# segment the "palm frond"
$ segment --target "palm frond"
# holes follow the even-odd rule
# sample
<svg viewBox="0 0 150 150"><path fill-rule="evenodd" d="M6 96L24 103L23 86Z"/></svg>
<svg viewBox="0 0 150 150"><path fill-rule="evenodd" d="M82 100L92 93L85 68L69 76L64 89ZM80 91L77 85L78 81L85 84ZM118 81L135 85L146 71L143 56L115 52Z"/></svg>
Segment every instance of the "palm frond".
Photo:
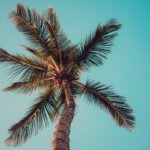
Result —
<svg viewBox="0 0 150 150"><path fill-rule="evenodd" d="M40 70L33 68L28 67L20 64L13 64L15 63L11 64L12 65L7 67L9 68L8 70L8 74L10 77L11 78L19 77L19 80L22 81L23 81L23 82L28 80L34 76L39 76L44 77L48 74L50 73L44 70Z"/></svg>
<svg viewBox="0 0 150 150"><path fill-rule="evenodd" d="M104 109L108 111L119 126L122 126L130 130L132 128L133 128L135 123L135 119L132 113L133 113L133 111L131 107L127 104L124 97L120 96L113 92L110 86L106 86L98 82L99 83L95 83L91 81L87 81L85 85L81 84L80 88L81 90L81 94L85 94L88 98L89 102L93 102L97 105L101 106Z"/></svg>
<svg viewBox="0 0 150 150"><path fill-rule="evenodd" d="M17 65L17 63L27 66L31 68L34 68L40 70L46 70L46 66L43 65L45 64L42 64L40 60L33 58L35 57L32 58L24 56L16 55L18 56L13 56L14 59L12 59L12 63L16 63Z"/></svg>
<svg viewBox="0 0 150 150"><path fill-rule="evenodd" d="M45 19L46 20L49 22L50 22L54 32L57 33L60 29L60 24L58 20L58 18L55 11L52 7L49 7L43 15L43 16Z"/></svg>
<svg viewBox="0 0 150 150"><path fill-rule="evenodd" d="M40 65L40 63L35 60L37 59L32 59L25 56L20 56L18 55L14 56L16 55L12 55L5 51L4 49L0 48L0 61L2 62L6 62L10 63L19 64L29 67L34 68L40 70L44 70L45 68L44 69L41 63Z"/></svg>
<svg viewBox="0 0 150 150"><path fill-rule="evenodd" d="M27 93L31 93L37 89L41 88L48 89L52 88L53 86L53 79L49 77L36 76L32 76L30 79L30 80L22 82L16 82L14 83L10 86L5 88L4 91L16 91L20 93L21 92L26 94Z"/></svg>
<svg viewBox="0 0 150 150"><path fill-rule="evenodd" d="M53 120L55 116L58 111L57 106L57 102L55 98L54 93L51 91L46 91L38 97L35 103L30 109L25 117L20 121L14 125L9 129L10 133L10 135L7 139L6 142L9 146L10 145L16 146L24 142L30 137L34 134L35 135L37 134L39 129L43 129L42 128L47 126L49 122L49 117Z"/></svg>
<svg viewBox="0 0 150 150"><path fill-rule="evenodd" d="M25 56L18 56L20 55L15 56L10 54L4 50L2 49L0 49L0 62L6 63L6 65L9 64L8 66L9 68L9 73L12 77L16 77L18 75L22 74L21 79L27 79L31 77L29 76L39 75L43 75L47 74L47 66L42 63L43 62L36 60L38 59L33 58L29 58Z"/></svg>
<svg viewBox="0 0 150 150"><path fill-rule="evenodd" d="M103 26L99 25L97 26L96 31L95 31L89 35L83 44L81 44L81 47L78 55L77 56L76 61L75 59L76 64L87 67L93 65L97 65L95 66L102 65L103 63L103 59L107 58L107 54L110 52L110 48L111 48L114 37L117 35L116 32L121 26L121 25L116 22L116 21L112 19L107 24Z"/></svg>
<svg viewBox="0 0 150 150"><path fill-rule="evenodd" d="M62 50L66 50L69 46L70 48L71 42L72 41L68 40L68 39L64 32L63 31L58 20L58 18L56 14L56 13L53 8L49 7L46 11L43 16L43 19L44 17L46 21L46 25L51 35L51 38L54 40L51 42L55 42L55 46L56 48ZM51 44L53 43L48 43Z"/></svg>
<svg viewBox="0 0 150 150"><path fill-rule="evenodd" d="M10 18L11 18L13 22L15 22L17 29L21 32L23 32L32 43L36 47L44 50L49 52L50 48L49 50L48 44L50 39L49 38L49 34L45 25L45 21L34 9L30 10L29 8L25 8L22 4L17 4L17 6L16 11L14 11L10 14Z"/></svg>

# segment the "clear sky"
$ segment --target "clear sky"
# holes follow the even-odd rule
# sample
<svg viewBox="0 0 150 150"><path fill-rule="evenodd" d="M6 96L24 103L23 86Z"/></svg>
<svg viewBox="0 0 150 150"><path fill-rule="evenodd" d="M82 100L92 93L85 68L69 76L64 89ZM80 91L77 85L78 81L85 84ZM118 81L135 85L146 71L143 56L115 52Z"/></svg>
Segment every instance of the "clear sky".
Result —
<svg viewBox="0 0 150 150"><path fill-rule="evenodd" d="M112 85L117 93L126 96L128 103L133 107L136 118L136 128L131 132L117 126L110 116L95 106L88 103L84 97L77 99L78 106L76 112L75 118L72 125L71 132L71 150L150 150L150 89L150 31L150 0L70 0L4 0L0 0L0 47L5 49L14 54L17 53L22 54L24 53L23 49L18 45L23 44L28 44L23 35L17 31L13 23L8 18L8 14L15 9L15 5L20 2L41 12L49 6L49 5L54 7L64 30L73 43L77 43L84 39L91 31L93 31L98 23L104 24L111 18L116 18L123 26L114 42L114 46L112 48L112 52L102 67L97 68L93 68L87 73L83 75L83 81L86 78L105 83L107 85ZM6 72L5 66L0 66L0 117L0 150L51 150L52 135L54 130L54 123L51 124L50 127L43 129L38 135L31 138L24 144L15 148L6 146L4 141L8 135L8 128L23 117L28 107L32 104L32 100L36 97L37 93L29 96L13 93L6 93L2 92L2 89L12 83L12 79L8 79L5 72Z"/></svg>

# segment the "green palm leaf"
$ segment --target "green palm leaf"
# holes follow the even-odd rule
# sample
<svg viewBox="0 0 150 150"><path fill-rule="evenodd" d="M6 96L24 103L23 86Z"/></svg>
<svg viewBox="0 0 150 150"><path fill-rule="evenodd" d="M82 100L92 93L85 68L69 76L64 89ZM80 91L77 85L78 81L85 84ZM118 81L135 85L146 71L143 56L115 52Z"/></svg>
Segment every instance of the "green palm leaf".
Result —
<svg viewBox="0 0 150 150"><path fill-rule="evenodd" d="M122 126L128 129L130 129L134 127L135 120L133 115L132 113L133 111L131 107L125 102L125 98L121 96L120 96L113 92L110 86L108 86L108 87L104 85L99 82L95 83L90 81L87 81L85 85L81 84L80 86L81 92L81 94L85 94L88 98L89 102L92 102L104 109L108 111L119 126Z"/></svg>
<svg viewBox="0 0 150 150"><path fill-rule="evenodd" d="M37 89L51 89L49 88L53 87L53 81L51 77L48 77L44 76L46 77L36 76L32 76L29 80L22 82L16 82L14 83L10 86L5 88L4 91L14 91L21 92L27 94L27 93L31 93Z"/></svg>
<svg viewBox="0 0 150 150"><path fill-rule="evenodd" d="M102 65L103 63L103 59L107 58L107 54L110 52L110 48L112 45L113 40L116 35L116 31L122 26L119 24L114 20L110 20L106 25L102 26L98 25L95 31L91 34L89 36L81 46L79 53L75 61L77 65L88 67L86 66L97 65L95 66Z"/></svg>
<svg viewBox="0 0 150 150"><path fill-rule="evenodd" d="M6 142L9 146L10 145L16 146L26 141L31 135L36 134L37 134L38 130L43 128L47 126L49 122L49 117L50 117L52 121L56 115L58 111L57 106L57 102L52 91L49 91L45 92L38 97L35 103L30 109L25 117L20 121L11 127L9 130L11 134L7 139Z"/></svg>
<svg viewBox="0 0 150 150"><path fill-rule="evenodd" d="M53 8L49 7L44 14L43 17L46 21L46 25L51 35L52 40L53 39L51 43L50 43L51 45L53 41L55 43L55 47L60 50L64 50L68 49L69 46L70 48L71 43L70 39L69 41L68 39L64 32L63 31L58 20L58 18L56 14L56 13Z"/></svg>
<svg viewBox="0 0 150 150"><path fill-rule="evenodd" d="M17 10L12 12L10 15L10 19L11 18L13 22L15 22L17 29L21 32L23 32L32 43L36 47L46 51L48 51L50 50L48 46L49 40L50 40L49 37L50 36L45 25L44 20L34 9L30 10L29 8L25 8L22 4L18 4L17 6Z"/></svg>
<svg viewBox="0 0 150 150"><path fill-rule="evenodd" d="M30 58L25 56L15 56L10 54L4 50L2 49L0 49L0 62L6 63L9 68L9 73L12 77L16 77L18 75L22 74L21 78L19 79L24 80L26 80L30 78L32 76L38 75L39 76L45 76L45 75L47 72L47 66L46 66L40 61L34 58Z"/></svg>

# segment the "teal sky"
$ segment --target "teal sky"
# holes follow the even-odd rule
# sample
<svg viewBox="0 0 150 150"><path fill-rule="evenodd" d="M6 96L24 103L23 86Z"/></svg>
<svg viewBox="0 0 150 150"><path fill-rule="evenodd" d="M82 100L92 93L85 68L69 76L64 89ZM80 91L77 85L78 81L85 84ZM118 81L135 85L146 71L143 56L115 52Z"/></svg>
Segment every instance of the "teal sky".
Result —
<svg viewBox="0 0 150 150"><path fill-rule="evenodd" d="M88 103L84 97L77 99L77 105L76 114L72 125L70 139L71 137L71 150L150 150L150 132L150 93L149 89L150 83L150 11L150 0L92 0L21 0L0 0L0 47L5 49L13 54L17 53L22 54L24 53L23 49L18 45L23 44L28 44L28 42L22 34L17 31L13 23L8 18L8 14L15 9L15 5L20 2L32 8L36 9L40 12L44 11L49 5L54 7L64 30L73 43L77 43L84 39L91 31L93 31L98 23L104 24L111 18L116 18L123 26L114 42L114 46L112 48L112 52L105 61L104 65L98 68L93 68L82 76L82 80L89 79L102 82L107 85L113 85L114 89L117 93L126 97L129 104L133 107L136 118L136 128L131 132L117 126L108 113L91 104ZM8 135L8 128L22 118L38 93L29 96L13 93L8 93L2 92L2 89L12 83L12 79L7 79L5 66L1 65L0 74L0 150L51 150L51 142L55 124L53 123L48 127L39 132L38 136L33 136L24 144L15 148L6 146L4 141Z"/></svg>

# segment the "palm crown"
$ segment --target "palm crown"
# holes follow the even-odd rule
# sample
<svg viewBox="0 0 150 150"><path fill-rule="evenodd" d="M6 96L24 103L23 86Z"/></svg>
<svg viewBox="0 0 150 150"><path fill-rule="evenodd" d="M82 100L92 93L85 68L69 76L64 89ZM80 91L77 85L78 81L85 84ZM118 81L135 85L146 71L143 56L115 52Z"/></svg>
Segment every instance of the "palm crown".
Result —
<svg viewBox="0 0 150 150"><path fill-rule="evenodd" d="M132 110L123 97L118 95L114 92L112 90L110 86L106 86L100 82L88 81L85 83L81 83L80 78L81 72L88 70L92 66L98 66L103 64L103 61L107 56L110 51L114 37L117 35L116 32L122 26L113 19L111 20L104 26L98 25L95 31L89 35L81 45L73 45L63 32L57 19L56 14L52 8L48 8L46 12L42 15L40 15L33 9L31 10L18 3L16 11L13 11L10 16L11 20L16 24L17 29L25 35L32 45L30 47L22 45L25 50L29 51L32 55L32 57L23 56L10 54L4 50L0 48L0 61L8 64L11 68L11 75L14 76L20 75L20 81L13 84L3 90L8 91L17 91L25 93L31 93L37 89L41 89L41 94L36 99L33 105L24 118L9 129L10 135L7 140L7 143L15 146L24 142L33 134L37 134L38 130L43 128L49 123L49 119L53 120L62 114L67 107L65 90L62 85L63 80L67 80L71 92L74 98L79 95L85 94L88 100L94 103L109 112L118 125L130 129L134 127L134 117L132 114Z"/></svg>

